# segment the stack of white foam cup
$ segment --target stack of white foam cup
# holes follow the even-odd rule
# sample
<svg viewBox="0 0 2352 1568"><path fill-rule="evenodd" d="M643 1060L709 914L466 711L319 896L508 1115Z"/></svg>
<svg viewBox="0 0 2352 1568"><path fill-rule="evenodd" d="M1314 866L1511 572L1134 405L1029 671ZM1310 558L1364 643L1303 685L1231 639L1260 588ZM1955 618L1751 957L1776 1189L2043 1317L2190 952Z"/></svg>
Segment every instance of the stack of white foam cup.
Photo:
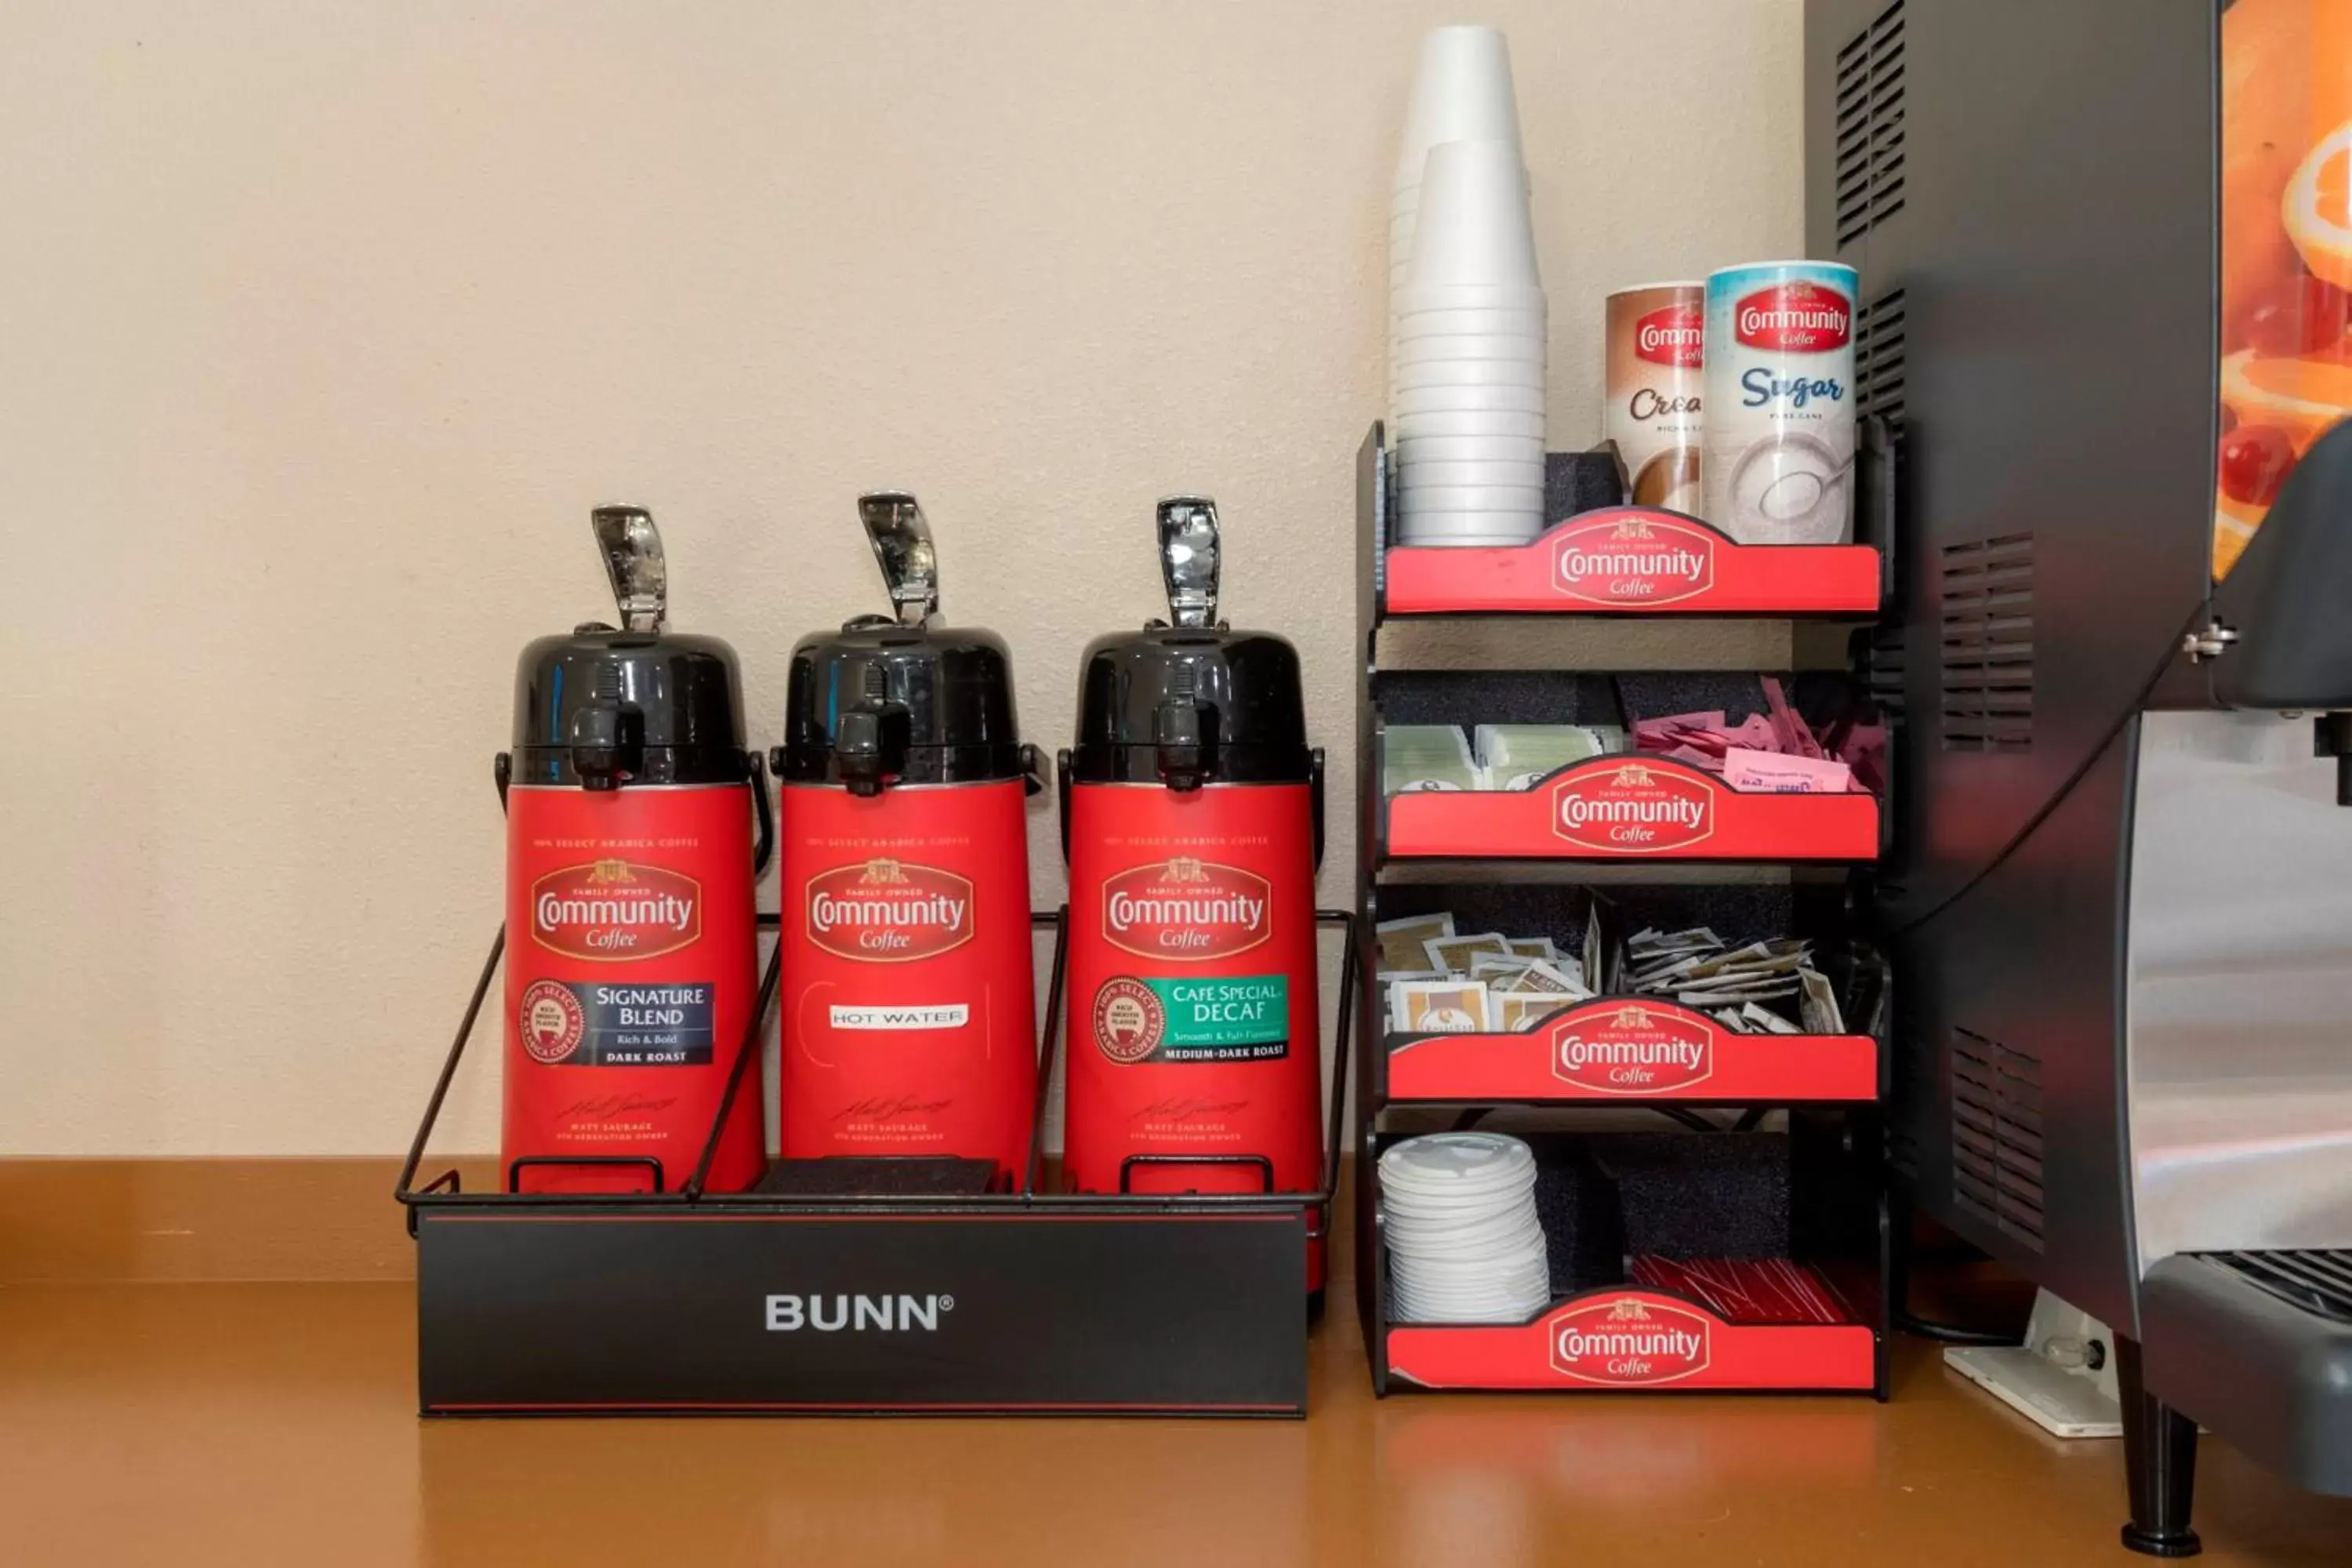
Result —
<svg viewBox="0 0 2352 1568"><path fill-rule="evenodd" d="M1534 1197L1538 1164L1528 1145L1514 1137L1472 1131L1405 1139L1379 1158L1383 1231L1391 1263L1389 1282L1393 1320L1402 1322L1517 1322L1539 1313L1549 1300L1548 1247Z"/></svg>
<svg viewBox="0 0 2352 1568"><path fill-rule="evenodd" d="M1493 28L1458 26L1437 29L1424 42L1392 195L1391 224L1391 412L1399 466L1400 536L1406 545L1513 545L1531 541L1542 526L1548 307L1538 270L1507 46Z"/></svg>

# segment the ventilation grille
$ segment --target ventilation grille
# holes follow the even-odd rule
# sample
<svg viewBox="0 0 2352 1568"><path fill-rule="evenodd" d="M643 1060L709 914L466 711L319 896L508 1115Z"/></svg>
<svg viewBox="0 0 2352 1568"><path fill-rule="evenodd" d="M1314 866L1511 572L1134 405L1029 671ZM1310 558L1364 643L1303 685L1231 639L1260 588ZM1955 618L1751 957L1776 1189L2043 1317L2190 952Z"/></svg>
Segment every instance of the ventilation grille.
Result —
<svg viewBox="0 0 2352 1568"><path fill-rule="evenodd" d="M1858 315L1855 336L1856 412L1859 416L1882 416L1887 420L1896 439L1904 435L1906 389L1906 343L1905 292L1898 289L1864 305Z"/></svg>
<svg viewBox="0 0 2352 1568"><path fill-rule="evenodd" d="M1945 751L2021 752L2032 745L2034 696L2033 596L2033 538L2029 532L1945 546L1941 552L1941 682L1942 746Z"/></svg>
<svg viewBox="0 0 2352 1568"><path fill-rule="evenodd" d="M1903 722L1906 700L1906 682L1907 641L1905 628L1897 626L1882 626L1872 631L1865 651L1866 692L1890 728Z"/></svg>
<svg viewBox="0 0 2352 1568"><path fill-rule="evenodd" d="M1904 0L1896 0L1841 49L1836 59L1835 160L1834 167L1836 245L1842 248L1900 211L1905 202Z"/></svg>
<svg viewBox="0 0 2352 1568"><path fill-rule="evenodd" d="M1892 1123L1887 1129L1885 1141L1886 1155L1889 1167L1895 1174L1906 1179L1916 1179L1919 1168L1919 1147L1917 1140L1908 1129Z"/></svg>
<svg viewBox="0 0 2352 1568"><path fill-rule="evenodd" d="M1950 1049L1954 1205L2038 1253L2042 1249L2043 1219L2042 1098L2039 1060L1967 1029L1953 1028Z"/></svg>
<svg viewBox="0 0 2352 1568"><path fill-rule="evenodd" d="M2341 1321L2352 1322L2352 1253L2341 1250L2284 1250L2208 1255L2272 1294L2312 1312Z"/></svg>

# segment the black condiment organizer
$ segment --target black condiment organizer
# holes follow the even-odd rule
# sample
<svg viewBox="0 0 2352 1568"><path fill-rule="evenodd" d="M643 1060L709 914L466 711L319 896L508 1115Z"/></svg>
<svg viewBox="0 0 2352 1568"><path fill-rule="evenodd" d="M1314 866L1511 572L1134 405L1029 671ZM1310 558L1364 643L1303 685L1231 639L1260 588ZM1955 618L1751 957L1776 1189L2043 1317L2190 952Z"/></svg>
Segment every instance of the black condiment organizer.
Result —
<svg viewBox="0 0 2352 1568"><path fill-rule="evenodd" d="M1869 1064L1868 1084L1856 1082L1850 1055L1838 1095L1811 1100L1793 1079L1785 1093L1690 1091L1643 1098L1587 1093L1570 1084L1527 1095L1419 1093L1409 1104L1391 1101L1389 1053L1412 1038L1389 1035L1373 928L1383 919L1438 907L1448 882L1507 900L1533 886L1664 879L1704 884L1717 865L1699 854L1671 862L1631 857L1565 857L1553 850L1428 859L1391 857L1381 764L1383 665L1379 633L1392 618L1386 601L1386 559L1395 533L1393 458L1376 422L1358 454L1357 616L1360 962L1353 967L1367 1047L1356 1055L1356 1288L1375 1393L1429 1385L1460 1389L1843 1392L1887 1397L1892 1247L1882 1148L1891 974L1854 921L1853 880L1867 874L1868 842L1832 853L1739 854L1738 861L1790 867L1790 897L1806 911L1801 925L1834 949L1845 1000L1868 1011L1846 1020L1852 1037L1803 1037L1815 1054L1843 1043ZM1577 1255L1555 1259L1552 1302L1525 1324L1391 1325L1377 1155L1405 1133L1392 1122L1410 1116L1426 1131L1432 1108L1444 1106L1461 1127L1499 1109L1633 1106L1693 1129L1718 1127L1699 1108L1741 1111L1731 1126L1693 1136L1747 1139L1769 1110L1787 1112L1790 1256L1827 1278L1852 1317L1834 1326L1728 1322L1699 1302L1625 1281L1621 1256L1588 1257L1592 1232L1622 1237L1623 1195L1604 1172L1591 1182L1591 1202L1610 1220L1572 1243L1549 1214L1546 1230ZM1563 1328L1599 1318L1630 1330L1685 1326L1707 1346L1694 1368L1625 1378L1584 1375L1556 1350ZM1628 515L1622 463L1607 445L1593 452L1549 455L1545 538L1512 556L1538 554L1563 524L1591 514ZM1870 622L1871 615L1748 596L1736 610L1711 611L1704 600L1597 609L1565 598L1546 616L1701 621L1728 618ZM1861 532L1878 553L1882 589L1888 575L1887 508L1871 481L1883 478L1884 431L1866 428ZM1533 596L1521 592L1506 610L1473 598L1457 608L1417 603L1410 618L1528 616ZM1557 1163L1589 1164L1577 1133L1541 1141L1548 1182ZM1593 676L1545 670L1527 679L1592 685ZM1713 531L1676 514L1643 514L1680 528ZM1874 805L1874 837L1883 847L1888 814ZM1497 559L1496 567L1528 578L1524 562ZM1762 1052L1781 1037L1738 1037ZM1413 722L1456 717L1416 710ZM1797 871L1802 860L1840 862Z"/></svg>

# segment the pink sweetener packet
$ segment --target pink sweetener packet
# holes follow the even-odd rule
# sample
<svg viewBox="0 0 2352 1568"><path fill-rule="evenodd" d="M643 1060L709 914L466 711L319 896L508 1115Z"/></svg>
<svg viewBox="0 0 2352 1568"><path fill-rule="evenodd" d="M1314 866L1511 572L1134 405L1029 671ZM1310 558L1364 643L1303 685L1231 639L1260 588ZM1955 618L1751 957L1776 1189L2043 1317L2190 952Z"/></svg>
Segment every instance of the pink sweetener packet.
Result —
<svg viewBox="0 0 2352 1568"><path fill-rule="evenodd" d="M1735 790L1766 793L1848 793L1852 787L1852 769L1842 762L1733 748L1725 752L1724 783Z"/></svg>
<svg viewBox="0 0 2352 1568"><path fill-rule="evenodd" d="M1769 712L1769 721L1779 743L1774 749L1786 753L1815 759L1824 758L1825 753L1811 729L1788 701L1782 684L1776 677L1759 678Z"/></svg>

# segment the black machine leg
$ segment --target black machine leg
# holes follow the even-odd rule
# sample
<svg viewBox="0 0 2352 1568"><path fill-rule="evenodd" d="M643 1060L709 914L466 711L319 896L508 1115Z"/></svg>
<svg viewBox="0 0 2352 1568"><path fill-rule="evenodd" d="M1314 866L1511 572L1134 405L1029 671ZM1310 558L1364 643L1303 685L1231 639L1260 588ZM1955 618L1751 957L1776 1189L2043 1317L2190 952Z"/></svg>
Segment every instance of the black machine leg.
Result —
<svg viewBox="0 0 2352 1568"><path fill-rule="evenodd" d="M2201 1542L2190 1527L2198 1433L2196 1422L2147 1392L2143 1382L2140 1346L2136 1341L2118 1336L2115 1343L2131 1514L2121 1532L2122 1542L2132 1551L2161 1558L2187 1558L2201 1552Z"/></svg>

